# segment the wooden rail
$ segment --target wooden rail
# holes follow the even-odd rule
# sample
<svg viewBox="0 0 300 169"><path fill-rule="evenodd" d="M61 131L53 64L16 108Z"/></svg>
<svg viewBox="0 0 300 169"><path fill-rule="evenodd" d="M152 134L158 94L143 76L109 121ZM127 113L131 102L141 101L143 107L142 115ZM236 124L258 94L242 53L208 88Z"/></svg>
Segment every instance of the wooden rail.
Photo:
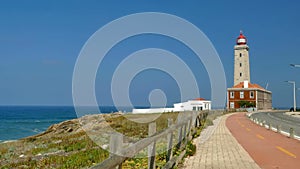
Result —
<svg viewBox="0 0 300 169"><path fill-rule="evenodd" d="M185 112L178 115L177 121L174 125L172 119L168 119L168 128L160 132L156 132L156 123L154 122L149 124L148 137L139 141L128 147L124 148L123 145L123 135L119 133L112 134L110 140L110 156L105 160L101 163L90 168L93 169L116 169L114 168L122 169L122 163L129 158L131 158L138 154L139 152L148 147L148 169L155 169L156 143L159 139L163 138L167 138L166 160L167 162L163 168L167 169L171 168L175 165L182 159L185 154L185 147L188 141L192 140L192 135L196 132L195 128L200 127L202 119L206 119L209 111L202 111L200 112ZM177 156L173 156L172 148L174 137L174 133L178 130L178 136L176 144L177 148L184 150Z"/></svg>

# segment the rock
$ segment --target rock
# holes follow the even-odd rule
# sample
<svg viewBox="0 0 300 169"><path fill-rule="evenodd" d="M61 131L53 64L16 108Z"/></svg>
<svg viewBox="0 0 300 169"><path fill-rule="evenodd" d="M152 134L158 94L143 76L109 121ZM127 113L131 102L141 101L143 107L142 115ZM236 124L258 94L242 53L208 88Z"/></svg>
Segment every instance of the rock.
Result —
<svg viewBox="0 0 300 169"><path fill-rule="evenodd" d="M62 140L58 140L53 143L58 144L62 142Z"/></svg>
<svg viewBox="0 0 300 169"><path fill-rule="evenodd" d="M46 131L36 135L25 138L24 139L28 141L28 140L32 142L36 141L38 139L57 137L63 136L67 133L70 134L74 134L82 132L93 133L101 132L106 131L107 127L111 124L108 124L112 121L111 117L116 117L124 115L122 114L124 113L117 112L115 113L102 115L104 114L98 114L86 115L81 117L77 119L75 119L64 121L60 123L51 125ZM106 120L110 118L110 121ZM57 144L60 143L59 141Z"/></svg>
<svg viewBox="0 0 300 169"><path fill-rule="evenodd" d="M101 148L105 150L108 149L108 145L106 144L102 145Z"/></svg>
<svg viewBox="0 0 300 169"><path fill-rule="evenodd" d="M67 131L68 132L72 132L74 130L72 128L68 128Z"/></svg>

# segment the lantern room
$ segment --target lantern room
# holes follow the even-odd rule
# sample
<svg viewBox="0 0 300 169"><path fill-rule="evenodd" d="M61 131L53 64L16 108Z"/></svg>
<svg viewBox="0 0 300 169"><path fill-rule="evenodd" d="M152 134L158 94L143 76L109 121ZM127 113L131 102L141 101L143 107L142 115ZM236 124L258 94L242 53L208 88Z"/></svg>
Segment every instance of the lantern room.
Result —
<svg viewBox="0 0 300 169"><path fill-rule="evenodd" d="M247 44L247 40L245 36L244 36L242 31L240 31L240 34L236 41L237 45L246 45Z"/></svg>

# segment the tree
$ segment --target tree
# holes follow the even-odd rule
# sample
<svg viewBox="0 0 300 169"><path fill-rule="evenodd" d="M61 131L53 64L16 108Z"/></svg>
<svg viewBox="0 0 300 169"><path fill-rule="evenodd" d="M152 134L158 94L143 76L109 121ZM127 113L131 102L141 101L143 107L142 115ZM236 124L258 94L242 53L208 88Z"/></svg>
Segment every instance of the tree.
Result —
<svg viewBox="0 0 300 169"><path fill-rule="evenodd" d="M245 108L254 107L256 106L254 102L246 101L239 101L238 103L241 108Z"/></svg>

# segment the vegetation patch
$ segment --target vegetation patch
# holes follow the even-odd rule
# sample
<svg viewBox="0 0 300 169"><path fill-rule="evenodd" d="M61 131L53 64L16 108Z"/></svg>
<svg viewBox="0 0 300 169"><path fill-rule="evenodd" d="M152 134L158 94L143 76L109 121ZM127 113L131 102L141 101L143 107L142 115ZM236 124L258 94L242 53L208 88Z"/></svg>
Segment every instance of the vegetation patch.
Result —
<svg viewBox="0 0 300 169"><path fill-rule="evenodd" d="M82 128L80 124L80 119L74 119L50 126L48 130L43 133L13 142L1 143L0 146L0 168L59 168L63 169L70 168L87 168L102 162L109 157L109 152L106 150L101 148L92 140L90 138ZM179 113L164 113L155 119L153 114L129 114L121 115L122 114L95 115L81 117L88 122L87 126L91 126L91 130L104 130L105 132L107 126L102 124L103 116L108 125L128 137L135 137L139 139L148 137L148 127L149 123L137 123L128 119L136 118L153 119L156 123L156 129L159 133L168 127L168 119L172 119L175 123ZM146 148L133 158L126 160L122 165L123 168L134 168L138 169L143 168L147 168L148 164L147 152L147 148ZM162 168L166 163L167 149L166 138L163 138L156 142L156 168ZM206 120L201 121L202 127L196 128L193 137L198 137L203 127L209 124L213 117L208 116ZM179 155L184 150L176 147L178 135L175 131L173 139L173 156ZM196 150L196 146L189 141L186 146L186 156L191 156L195 154Z"/></svg>

